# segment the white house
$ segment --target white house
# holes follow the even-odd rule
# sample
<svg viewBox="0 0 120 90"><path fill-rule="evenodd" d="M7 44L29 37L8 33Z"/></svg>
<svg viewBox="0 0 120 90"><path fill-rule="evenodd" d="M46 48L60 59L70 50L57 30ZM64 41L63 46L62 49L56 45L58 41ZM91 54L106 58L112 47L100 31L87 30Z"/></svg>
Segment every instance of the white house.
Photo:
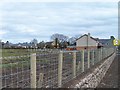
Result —
<svg viewBox="0 0 120 90"><path fill-rule="evenodd" d="M88 49L97 48L99 44L98 39L96 38L91 37L90 34L90 33L86 34L85 34L76 40L76 49L79 50L84 49Z"/></svg>

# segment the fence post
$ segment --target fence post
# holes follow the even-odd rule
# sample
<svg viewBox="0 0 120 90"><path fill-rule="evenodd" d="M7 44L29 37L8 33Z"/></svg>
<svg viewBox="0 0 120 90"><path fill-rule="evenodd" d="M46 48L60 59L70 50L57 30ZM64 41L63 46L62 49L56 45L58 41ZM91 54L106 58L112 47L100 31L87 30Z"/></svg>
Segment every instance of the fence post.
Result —
<svg viewBox="0 0 120 90"><path fill-rule="evenodd" d="M3 70L2 65L2 59L3 61L2 56L2 48L1 39L0 41L0 66L1 64L0 69L0 90L2 90L3 86L2 88L2 68Z"/></svg>
<svg viewBox="0 0 120 90"><path fill-rule="evenodd" d="M77 72L81 71L80 70L80 62L79 60L77 68Z"/></svg>
<svg viewBox="0 0 120 90"><path fill-rule="evenodd" d="M88 68L90 68L90 50L88 50L88 57L87 55L88 61Z"/></svg>
<svg viewBox="0 0 120 90"><path fill-rule="evenodd" d="M93 49L92 56L92 65L94 65L94 51Z"/></svg>
<svg viewBox="0 0 120 90"><path fill-rule="evenodd" d="M109 49L107 48L106 52L107 50L107 58L109 55Z"/></svg>
<svg viewBox="0 0 120 90"><path fill-rule="evenodd" d="M104 47L102 50L102 54L103 60L105 55Z"/></svg>
<svg viewBox="0 0 120 90"><path fill-rule="evenodd" d="M100 58L101 53L100 55L100 49L98 49L98 61L99 63L101 56Z"/></svg>
<svg viewBox="0 0 120 90"><path fill-rule="evenodd" d="M104 48L104 52L105 52L104 58L106 58L107 57L106 48Z"/></svg>
<svg viewBox="0 0 120 90"><path fill-rule="evenodd" d="M77 77L76 76L76 52L74 50L73 55L73 78Z"/></svg>
<svg viewBox="0 0 120 90"><path fill-rule="evenodd" d="M31 64L30 63L31 67L30 66L31 69L31 88L36 88L36 53L32 53L34 54L31 54L30 60Z"/></svg>
<svg viewBox="0 0 120 90"><path fill-rule="evenodd" d="M2 88L2 68L3 70L2 65L2 55L0 55L1 56L0 59L0 66L1 64L0 69L0 90L2 90L3 86ZM2 53L1 51L0 54Z"/></svg>
<svg viewBox="0 0 120 90"><path fill-rule="evenodd" d="M84 50L82 50L82 72L84 72Z"/></svg>
<svg viewBox="0 0 120 90"><path fill-rule="evenodd" d="M100 49L98 49L98 57L99 55L98 63L100 61L101 57Z"/></svg>
<svg viewBox="0 0 120 90"><path fill-rule="evenodd" d="M62 65L63 61L63 51L60 51L58 64L58 87L61 87L62 85L62 67L63 63Z"/></svg>
<svg viewBox="0 0 120 90"><path fill-rule="evenodd" d="M38 88L42 88L43 80L43 73L40 73L39 75Z"/></svg>
<svg viewBox="0 0 120 90"><path fill-rule="evenodd" d="M103 51L101 47L101 61L103 58Z"/></svg>

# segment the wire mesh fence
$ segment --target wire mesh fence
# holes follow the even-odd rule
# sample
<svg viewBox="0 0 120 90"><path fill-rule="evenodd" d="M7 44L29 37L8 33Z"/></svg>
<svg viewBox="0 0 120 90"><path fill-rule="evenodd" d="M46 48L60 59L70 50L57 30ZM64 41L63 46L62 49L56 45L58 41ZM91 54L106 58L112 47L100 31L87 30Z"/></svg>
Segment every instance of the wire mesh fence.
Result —
<svg viewBox="0 0 120 90"><path fill-rule="evenodd" d="M82 55L82 52L80 51L78 52L76 52L76 76L78 76L81 72L82 74L82 62L81 64L82 60L82 57L81 59Z"/></svg>
<svg viewBox="0 0 120 90"><path fill-rule="evenodd" d="M26 56L27 57L23 56L17 56L19 57L15 57L3 58L2 61L2 87L5 88L26 88L30 86L30 57Z"/></svg>
<svg viewBox="0 0 120 90"><path fill-rule="evenodd" d="M2 65L0 65L0 68L2 72L2 76L0 77L2 80L2 88L53 88L62 87L62 85L68 82L85 71L98 63L102 60L106 58L114 53L114 48L99 48L101 49L89 50L74 51L56 50L36 50L35 54L20 56L14 56L1 58L2 62Z"/></svg>
<svg viewBox="0 0 120 90"><path fill-rule="evenodd" d="M46 88L51 87L57 87L58 85L58 81L57 83L58 79L57 76L58 78L58 64L59 52L53 51L49 52L45 52L41 54L39 53L37 53L36 61L36 65L37 69L36 67L37 75L36 73L37 77L37 81L39 81L37 84L38 87L42 87Z"/></svg>
<svg viewBox="0 0 120 90"><path fill-rule="evenodd" d="M73 65L72 67L73 61L73 52L64 52L63 55L63 61L62 74L62 78L63 76L62 80L62 84L64 84L70 80L72 77L73 79L72 69Z"/></svg>

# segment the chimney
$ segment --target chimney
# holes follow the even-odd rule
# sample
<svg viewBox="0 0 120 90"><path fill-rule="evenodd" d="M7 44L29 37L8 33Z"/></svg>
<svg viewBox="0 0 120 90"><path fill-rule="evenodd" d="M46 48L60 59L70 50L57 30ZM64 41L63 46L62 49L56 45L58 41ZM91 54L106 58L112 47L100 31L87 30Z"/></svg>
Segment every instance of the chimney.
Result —
<svg viewBox="0 0 120 90"><path fill-rule="evenodd" d="M88 33L87 42L87 50L89 45L90 34L91 33Z"/></svg>
<svg viewBox="0 0 120 90"><path fill-rule="evenodd" d="M88 38L90 38L90 33L88 33Z"/></svg>

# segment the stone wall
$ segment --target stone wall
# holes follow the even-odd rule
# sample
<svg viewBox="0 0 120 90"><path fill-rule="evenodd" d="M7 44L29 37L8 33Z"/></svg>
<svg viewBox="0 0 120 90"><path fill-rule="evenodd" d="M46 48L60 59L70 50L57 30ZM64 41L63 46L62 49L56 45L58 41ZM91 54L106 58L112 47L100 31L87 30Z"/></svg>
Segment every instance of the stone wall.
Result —
<svg viewBox="0 0 120 90"><path fill-rule="evenodd" d="M107 58L101 65L94 69L94 71L90 74L86 76L86 77L81 80L80 81L79 83L74 86L74 88L96 88L102 79L105 75L107 71L112 63L116 55L115 52L111 57Z"/></svg>

